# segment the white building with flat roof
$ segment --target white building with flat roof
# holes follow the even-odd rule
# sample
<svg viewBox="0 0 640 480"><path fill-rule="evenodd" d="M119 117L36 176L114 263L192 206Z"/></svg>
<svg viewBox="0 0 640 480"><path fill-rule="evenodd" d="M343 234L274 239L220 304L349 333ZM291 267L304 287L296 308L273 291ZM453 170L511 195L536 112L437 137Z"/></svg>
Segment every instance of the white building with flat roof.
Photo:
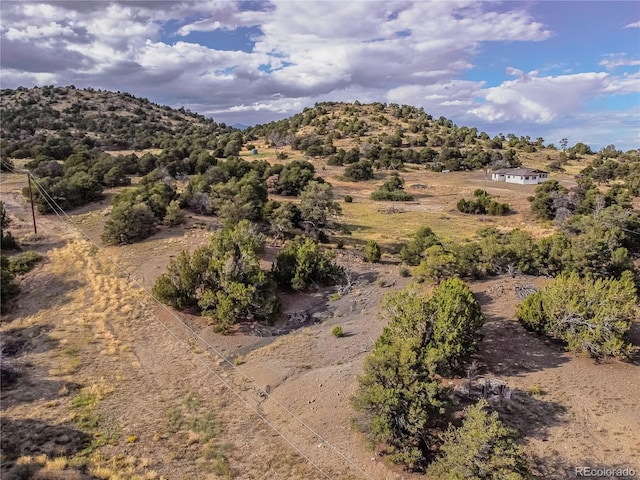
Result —
<svg viewBox="0 0 640 480"><path fill-rule="evenodd" d="M548 172L536 169L522 168L506 168L504 169L500 169L492 172L492 180L497 181L503 181L509 183L513 183L526 185L533 184L539 184L549 179Z"/></svg>

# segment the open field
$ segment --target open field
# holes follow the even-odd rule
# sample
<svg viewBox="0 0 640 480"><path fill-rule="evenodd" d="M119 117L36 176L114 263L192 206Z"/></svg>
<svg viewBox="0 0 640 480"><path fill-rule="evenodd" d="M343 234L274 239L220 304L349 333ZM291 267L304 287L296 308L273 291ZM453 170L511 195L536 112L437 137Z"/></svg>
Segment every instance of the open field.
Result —
<svg viewBox="0 0 640 480"><path fill-rule="evenodd" d="M440 173L408 168L403 174L408 190L417 183L415 203L396 203L397 213L379 211L391 203L368 201L368 194L383 181L384 173L367 183L344 182L336 178L342 169L317 163L315 168L332 182L337 199L352 194L354 203L341 203L344 212L340 220L352 233L343 237L348 248L336 251L338 261L354 272L357 280L351 290L340 298L330 297L331 289L284 298L285 314L309 310L308 323L286 334L259 326L245 326L230 336L217 336L202 318L170 311L155 304L146 291L175 254L207 242L210 219L191 216L186 226L162 230L155 236L139 244L104 248L98 242L108 202L73 212L72 219L98 245L93 245L56 217L38 216L40 237L31 236L30 211L17 191L27 182L23 175L2 176L2 198L15 222L10 227L18 239L48 258L21 281L23 292L14 310L1 319L3 345L13 345L11 358L22 374L14 386L2 390L3 479L22 471L39 472L35 478L118 478L361 479L424 478L387 465L350 426L354 413L349 403L364 359L384 326L378 315L382 296L411 282L400 275L400 266L387 254L379 265L363 263L359 246L372 237L389 250L424 224L449 241L469 238L480 227L522 228L538 236L548 233L529 218L526 198L534 188L485 181L484 172ZM516 284L538 284L544 280L519 276L470 283L487 319L477 360L480 376L505 380L514 390L512 402L496 405L504 421L519 430L534 469L541 478L562 479L573 477L575 466L640 468L640 361L598 363L565 353L562 348L525 331L514 319ZM454 206L460 196L470 196L476 188L482 188L513 206L515 213L505 217L485 218L460 214ZM340 324L347 335L336 339L330 330ZM636 322L633 340L640 346L640 326ZM463 379L445 379L445 383L460 384ZM571 183L570 173L556 177Z"/></svg>

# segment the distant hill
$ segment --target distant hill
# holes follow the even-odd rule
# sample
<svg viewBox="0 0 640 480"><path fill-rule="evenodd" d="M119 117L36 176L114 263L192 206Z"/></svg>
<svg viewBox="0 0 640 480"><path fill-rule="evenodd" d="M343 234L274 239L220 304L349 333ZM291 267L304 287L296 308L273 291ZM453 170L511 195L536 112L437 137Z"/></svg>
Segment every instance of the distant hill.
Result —
<svg viewBox="0 0 640 480"><path fill-rule="evenodd" d="M363 159L372 160L376 169L398 169L404 163L428 164L433 170L471 170L488 166L516 166L520 164L517 153L532 153L545 148L543 138L532 140L528 137L517 137L512 134L492 137L474 127L458 126L451 120L444 117L435 118L421 108L405 105L377 103L363 104L356 102L352 103L330 102L320 103L286 119L248 128L244 133L247 138L262 138L275 147L288 145L310 157L326 156L332 164L342 165Z"/></svg>
<svg viewBox="0 0 640 480"><path fill-rule="evenodd" d="M283 120L248 127L241 124L229 126L183 108L176 109L125 93L86 88L45 86L30 88L5 89L0 91L1 139L1 159L45 157L56 160L65 160L72 151L78 151L78 147L108 151L161 149L177 162L206 151L216 158L235 156L246 146L260 140L274 147L288 146L307 158L326 157L331 165L344 165L368 159L376 170L398 170L406 163L421 164L434 171L510 167L534 161L539 169L562 169L565 161L591 154L589 147L583 144L560 151L540 138L533 140L529 136L501 135L492 137L474 127L460 126L444 117L435 118L420 108L408 105L377 103L370 104L334 102L319 103Z"/></svg>
<svg viewBox="0 0 640 480"><path fill-rule="evenodd" d="M107 150L161 148L178 135L185 136L196 134L200 136L215 135L234 129L182 108L177 109L152 103L147 98L139 98L127 93L90 89L78 89L73 86L61 87L45 86L31 88L3 89L0 93L0 111L2 118L0 129L4 150L10 146L10 151L4 153L16 157L29 157L33 146L50 137L62 136Z"/></svg>

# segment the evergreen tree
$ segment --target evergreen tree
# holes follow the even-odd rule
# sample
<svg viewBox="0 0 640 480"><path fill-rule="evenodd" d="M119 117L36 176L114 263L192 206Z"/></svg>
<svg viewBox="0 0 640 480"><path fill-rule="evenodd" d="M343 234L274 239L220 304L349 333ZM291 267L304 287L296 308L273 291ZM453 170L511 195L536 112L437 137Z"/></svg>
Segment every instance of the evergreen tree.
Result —
<svg viewBox="0 0 640 480"><path fill-rule="evenodd" d="M457 278L451 278L441 283L434 291L429 303L429 316L433 324L433 336L431 342L432 350L430 354L431 359L435 362L438 373L445 375L452 375L462 371L469 356L477 351L480 338L479 331L485 321L480 308L468 286L461 280Z"/></svg>
<svg viewBox="0 0 640 480"><path fill-rule="evenodd" d="M341 213L341 208L339 204L334 201L333 192L331 185L327 183L322 183L315 181L310 181L300 196L301 200L299 207L302 221L308 233L317 238L325 228L332 226L332 217Z"/></svg>
<svg viewBox="0 0 640 480"><path fill-rule="evenodd" d="M443 480L523 480L530 477L524 452L515 442L515 431L505 427L499 419L497 412L489 413L487 401L483 399L465 410L465 419L461 427L457 428L450 426L444 436L444 441L441 450L442 456L429 466L426 474L430 477Z"/></svg>
<svg viewBox="0 0 640 480"><path fill-rule="evenodd" d="M429 429L439 422L445 411L446 401L445 390L433 375L432 366L427 360L426 344L431 340L431 325L423 321L428 311L428 303L412 289L385 297L384 309L391 319L376 342L373 351L365 360L363 375L359 379L359 387L352 400L354 407L363 414L356 422L374 445L384 445L384 452L392 462L403 464L412 469L420 469L426 465L428 451L436 440L430 433Z"/></svg>
<svg viewBox="0 0 640 480"><path fill-rule="evenodd" d="M633 320L638 317L637 296L631 271L625 271L619 280L608 278L581 277L576 273L562 274L540 291L528 296L519 306L516 314L518 319L528 328L565 342L569 350L594 357L611 356L625 358L634 350L627 337L627 333Z"/></svg>
<svg viewBox="0 0 640 480"><path fill-rule="evenodd" d="M363 414L358 420L359 427L376 446L382 444L390 460L413 469L421 469L426 465L434 439L430 433L432 428L440 423L447 404L446 393L437 376L461 371L465 360L477 349L478 332L483 320L479 307L467 286L460 279L452 279L441 284L430 299L420 296L413 287L387 295L383 304L383 311L389 320L381 335L376 342L372 353L365 359L364 372L359 379L358 389L352 400L354 407Z"/></svg>
<svg viewBox="0 0 640 480"><path fill-rule="evenodd" d="M307 237L297 236L277 257L273 270L274 276L277 282L284 287L296 290L308 290L312 285L323 286L335 285L343 273L343 269L334 263L332 255L327 251L323 251L317 242Z"/></svg>
<svg viewBox="0 0 640 480"><path fill-rule="evenodd" d="M212 235L210 246L198 248L193 254L184 252L171 262L166 273L158 277L153 289L154 294L163 302L180 309L198 305L203 315L210 317L213 321L215 330L222 333L228 333L237 322L250 320L271 321L278 312L280 305L275 293L275 283L266 272L261 270L257 253L264 247L264 238L249 221L244 220L236 224L228 224L220 231Z"/></svg>

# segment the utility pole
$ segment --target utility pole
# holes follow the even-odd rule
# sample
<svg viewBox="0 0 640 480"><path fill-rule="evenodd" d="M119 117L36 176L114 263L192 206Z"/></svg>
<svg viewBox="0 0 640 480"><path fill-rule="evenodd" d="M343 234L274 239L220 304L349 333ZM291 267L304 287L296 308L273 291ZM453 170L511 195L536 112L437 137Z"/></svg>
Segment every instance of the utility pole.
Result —
<svg viewBox="0 0 640 480"><path fill-rule="evenodd" d="M27 173L28 177L28 184L31 207L32 215L33 220L34 234L37 234L37 230L35 214L35 213L32 190L31 178L31 174L29 172Z"/></svg>

